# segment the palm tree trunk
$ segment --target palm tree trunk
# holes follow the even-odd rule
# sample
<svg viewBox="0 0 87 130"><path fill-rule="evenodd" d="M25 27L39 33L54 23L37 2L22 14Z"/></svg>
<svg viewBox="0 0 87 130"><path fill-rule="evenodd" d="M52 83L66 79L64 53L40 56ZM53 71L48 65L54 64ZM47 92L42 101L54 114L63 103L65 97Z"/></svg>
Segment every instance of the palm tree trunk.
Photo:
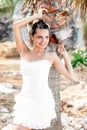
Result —
<svg viewBox="0 0 87 130"><path fill-rule="evenodd" d="M57 117L52 121L51 126L52 127L45 129L48 130L62 130L61 119L61 111L60 96L60 74L54 67L53 65L50 70L49 77L48 82L49 80L49 87L51 88L55 102L55 109Z"/></svg>

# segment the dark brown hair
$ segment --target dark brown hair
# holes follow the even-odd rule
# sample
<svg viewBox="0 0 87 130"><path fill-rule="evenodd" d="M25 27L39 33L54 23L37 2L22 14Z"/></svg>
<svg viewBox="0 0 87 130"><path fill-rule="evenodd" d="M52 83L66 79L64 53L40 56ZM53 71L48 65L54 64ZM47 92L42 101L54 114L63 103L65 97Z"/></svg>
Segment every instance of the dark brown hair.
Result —
<svg viewBox="0 0 87 130"><path fill-rule="evenodd" d="M42 20L38 20L40 21L34 23L31 29L31 35L34 35L35 34L37 29L46 29L50 30L50 29L49 25Z"/></svg>

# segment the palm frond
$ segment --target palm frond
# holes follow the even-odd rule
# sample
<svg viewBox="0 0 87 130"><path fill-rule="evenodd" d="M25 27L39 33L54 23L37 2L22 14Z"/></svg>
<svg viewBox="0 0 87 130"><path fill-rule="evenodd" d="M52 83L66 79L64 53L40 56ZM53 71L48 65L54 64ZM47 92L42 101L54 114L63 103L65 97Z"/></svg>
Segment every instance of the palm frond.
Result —
<svg viewBox="0 0 87 130"><path fill-rule="evenodd" d="M16 4L20 1L24 1L22 0L0 0L0 15L7 14L5 13L10 13L12 17L12 15L13 14Z"/></svg>
<svg viewBox="0 0 87 130"><path fill-rule="evenodd" d="M80 15L83 21L84 20L85 20L87 12L87 0L72 0L71 2L71 6L73 6L74 11L77 11L78 13L78 9L80 11Z"/></svg>

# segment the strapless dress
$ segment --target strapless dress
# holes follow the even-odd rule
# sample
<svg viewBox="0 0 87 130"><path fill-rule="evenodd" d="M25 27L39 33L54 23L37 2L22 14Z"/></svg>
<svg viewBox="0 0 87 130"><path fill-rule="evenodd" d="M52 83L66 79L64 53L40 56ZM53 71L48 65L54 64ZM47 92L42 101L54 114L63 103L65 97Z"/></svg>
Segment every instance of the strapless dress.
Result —
<svg viewBox="0 0 87 130"><path fill-rule="evenodd" d="M21 59L20 64L20 69L22 76L22 78L23 82L22 87L20 91L15 97L15 104L13 108L13 114L14 118L13 123L16 124L20 124L31 129L41 129L45 128L50 127L51 121L53 119L56 117L55 108L55 104L51 89L49 88L48 83L48 78L49 72L51 65L51 63L47 60L32 61L28 61L24 59Z"/></svg>

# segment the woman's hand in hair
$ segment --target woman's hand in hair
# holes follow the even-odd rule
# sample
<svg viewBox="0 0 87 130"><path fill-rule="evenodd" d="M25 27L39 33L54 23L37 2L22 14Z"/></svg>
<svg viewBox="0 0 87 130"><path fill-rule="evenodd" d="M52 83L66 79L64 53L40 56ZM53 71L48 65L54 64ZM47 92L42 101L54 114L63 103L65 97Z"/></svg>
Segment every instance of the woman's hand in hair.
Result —
<svg viewBox="0 0 87 130"><path fill-rule="evenodd" d="M43 17L43 13L46 12L48 12L48 10L44 8L41 8L41 6L38 12L38 15L41 19Z"/></svg>

